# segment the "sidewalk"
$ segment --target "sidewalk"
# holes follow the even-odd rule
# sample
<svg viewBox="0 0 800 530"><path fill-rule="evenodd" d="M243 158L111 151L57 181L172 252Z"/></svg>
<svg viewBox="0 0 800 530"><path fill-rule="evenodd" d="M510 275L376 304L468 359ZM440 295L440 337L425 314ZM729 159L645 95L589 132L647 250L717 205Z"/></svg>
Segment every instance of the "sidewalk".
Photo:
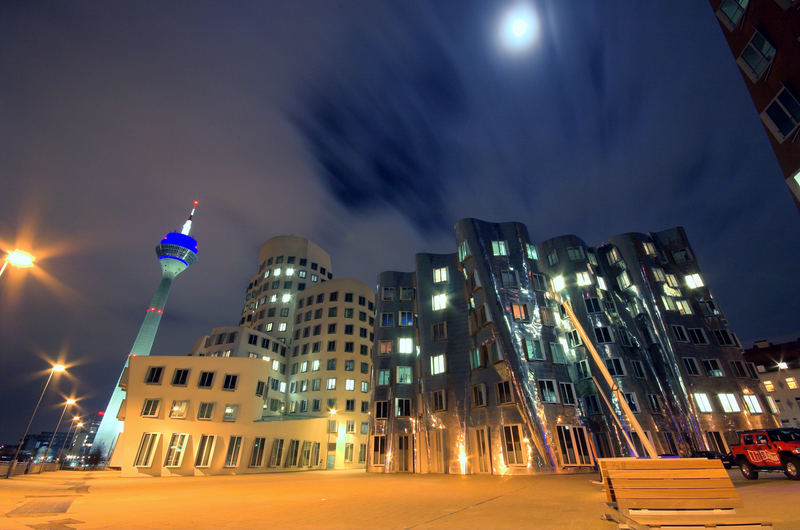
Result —
<svg viewBox="0 0 800 530"><path fill-rule="evenodd" d="M614 524L599 519L606 509L602 487L591 483L598 475L552 475L511 477L432 475L379 475L360 472L312 472L216 477L120 478L113 472L72 472L64 471L0 481L0 529L154 529L168 529L341 528L509 528L615 530ZM789 481L781 475L767 474L757 482L746 482L735 469L731 474L745 505L742 514L758 514L773 521L776 529L795 530L800 527L800 482Z"/></svg>

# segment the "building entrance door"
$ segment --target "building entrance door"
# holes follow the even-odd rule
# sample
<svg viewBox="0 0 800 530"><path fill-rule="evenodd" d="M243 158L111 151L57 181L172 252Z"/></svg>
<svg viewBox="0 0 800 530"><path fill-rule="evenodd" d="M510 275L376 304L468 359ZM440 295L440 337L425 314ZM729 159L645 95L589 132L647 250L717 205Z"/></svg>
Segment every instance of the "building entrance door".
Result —
<svg viewBox="0 0 800 530"><path fill-rule="evenodd" d="M398 435L397 452L397 472L407 472L412 471L412 441L410 435Z"/></svg>
<svg viewBox="0 0 800 530"><path fill-rule="evenodd" d="M487 429L486 427L482 427L475 429L475 433L477 457L477 473L491 473L489 441Z"/></svg>

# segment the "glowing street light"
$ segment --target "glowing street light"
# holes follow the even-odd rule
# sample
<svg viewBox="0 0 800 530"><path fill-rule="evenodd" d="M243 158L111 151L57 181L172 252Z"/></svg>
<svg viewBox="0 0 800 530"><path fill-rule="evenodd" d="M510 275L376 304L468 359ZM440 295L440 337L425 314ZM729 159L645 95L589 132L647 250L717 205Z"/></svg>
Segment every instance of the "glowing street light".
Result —
<svg viewBox="0 0 800 530"><path fill-rule="evenodd" d="M28 433L33 420L54 373L62 373L66 371L66 367L61 364L56 364L52 366L43 389L27 425L24 433L18 444L14 457L9 463L9 467L7 473L6 478L10 478L12 471L16 465L17 459L25 439Z"/></svg>
<svg viewBox="0 0 800 530"><path fill-rule="evenodd" d="M499 39L501 47L509 52L518 53L528 50L534 45L538 38L540 30L538 17L532 6L525 2L520 2L508 8L501 17L499 31Z"/></svg>
<svg viewBox="0 0 800 530"><path fill-rule="evenodd" d="M35 257L29 253L18 249L8 252L0 269L0 276L1 276L9 264L19 268L27 268L32 267L35 260Z"/></svg>
<svg viewBox="0 0 800 530"><path fill-rule="evenodd" d="M76 404L76 400L72 398L68 398L65 402L63 410L61 415L53 432L53 434L48 445L47 451L45 453L44 460L41 467L39 469L39 473L41 473L42 468L47 461L47 457L51 450L53 442L61 422L66 412L68 406Z"/></svg>

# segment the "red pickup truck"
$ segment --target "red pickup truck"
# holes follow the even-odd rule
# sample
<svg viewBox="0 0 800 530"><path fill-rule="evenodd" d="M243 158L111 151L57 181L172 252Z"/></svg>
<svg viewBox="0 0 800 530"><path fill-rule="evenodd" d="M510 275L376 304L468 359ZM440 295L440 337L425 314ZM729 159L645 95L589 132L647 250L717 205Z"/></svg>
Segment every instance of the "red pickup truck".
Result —
<svg viewBox="0 0 800 530"><path fill-rule="evenodd" d="M738 465L743 476L749 480L757 480L759 471L783 471L788 478L800 481L800 429L792 428L773 428L769 429L750 430L740 432L740 443L730 447L734 462Z"/></svg>

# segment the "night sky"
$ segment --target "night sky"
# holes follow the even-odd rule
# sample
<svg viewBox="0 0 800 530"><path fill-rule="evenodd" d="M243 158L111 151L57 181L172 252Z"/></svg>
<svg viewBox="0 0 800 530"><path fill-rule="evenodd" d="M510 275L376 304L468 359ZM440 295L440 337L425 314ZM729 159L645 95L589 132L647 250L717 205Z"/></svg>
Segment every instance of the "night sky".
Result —
<svg viewBox="0 0 800 530"><path fill-rule="evenodd" d="M179 229L194 198L200 201L192 234L199 240L199 262L177 279L152 353L182 355L212 326L237 324L249 276L256 270L259 245L274 235L297 234L313 240L331 252L335 277L355 277L373 285L380 270L412 270L414 252L454 252L453 224L462 217L525 222L536 241L572 232L592 245L618 233L685 226L707 282L741 341L793 339L798 336L800 236L797 213L736 65L708 2L537 2L542 35L528 53L512 55L497 46L497 20L509 1L297 2L0 2L0 247L27 247L41 258L37 270L8 270L0 280L0 442L20 436L44 382L48 361L60 355L74 367L51 386L31 432L54 428L61 396L75 392L86 413L104 408L157 284L160 272L153 249L166 231Z"/></svg>

